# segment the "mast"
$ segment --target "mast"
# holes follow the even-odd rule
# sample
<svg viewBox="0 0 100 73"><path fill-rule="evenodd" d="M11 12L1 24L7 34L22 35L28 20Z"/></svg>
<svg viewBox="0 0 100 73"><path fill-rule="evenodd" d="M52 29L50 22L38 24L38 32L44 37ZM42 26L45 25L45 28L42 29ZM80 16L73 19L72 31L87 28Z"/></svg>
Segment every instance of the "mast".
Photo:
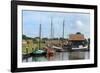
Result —
<svg viewBox="0 0 100 73"><path fill-rule="evenodd" d="M52 19L51 17L51 40L53 36L53 30L52 32L53 28Z"/></svg>
<svg viewBox="0 0 100 73"><path fill-rule="evenodd" d="M65 23L63 19L63 23L62 27L63 25L62 30L63 30L62 33L62 48L63 50L64 38L64 29ZM64 54L62 52L62 59L63 61L63 56Z"/></svg>
<svg viewBox="0 0 100 73"><path fill-rule="evenodd" d="M65 23L64 25L64 21L63 19L63 23L62 27L63 25L62 30L62 45L63 47L64 39L64 29Z"/></svg>
<svg viewBox="0 0 100 73"><path fill-rule="evenodd" d="M62 37L64 40L64 25L65 27L64 23L64 19L63 21L63 33Z"/></svg>
<svg viewBox="0 0 100 73"><path fill-rule="evenodd" d="M41 46L40 41L41 43L41 24L40 22L39 31L39 50Z"/></svg>
<svg viewBox="0 0 100 73"><path fill-rule="evenodd" d="M52 19L51 17L51 43L50 43L52 46L52 42L53 30L52 32L53 28Z"/></svg>

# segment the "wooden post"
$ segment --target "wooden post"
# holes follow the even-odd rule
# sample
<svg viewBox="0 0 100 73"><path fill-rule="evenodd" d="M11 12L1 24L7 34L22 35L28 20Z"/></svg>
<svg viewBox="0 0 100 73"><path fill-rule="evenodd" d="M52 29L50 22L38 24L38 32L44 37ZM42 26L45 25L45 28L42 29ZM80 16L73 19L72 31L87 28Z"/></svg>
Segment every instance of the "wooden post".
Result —
<svg viewBox="0 0 100 73"><path fill-rule="evenodd" d="M28 62L28 57L27 59L28 52L28 48L26 48L26 62Z"/></svg>
<svg viewBox="0 0 100 73"><path fill-rule="evenodd" d="M32 48L32 52L34 49L35 48Z"/></svg>
<svg viewBox="0 0 100 73"><path fill-rule="evenodd" d="M28 48L26 48L26 54L28 54Z"/></svg>

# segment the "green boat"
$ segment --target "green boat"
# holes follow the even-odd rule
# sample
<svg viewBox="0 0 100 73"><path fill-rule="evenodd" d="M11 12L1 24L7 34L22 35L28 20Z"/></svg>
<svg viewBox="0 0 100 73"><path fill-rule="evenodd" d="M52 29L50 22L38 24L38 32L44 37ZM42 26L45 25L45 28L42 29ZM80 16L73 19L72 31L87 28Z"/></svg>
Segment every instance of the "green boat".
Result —
<svg viewBox="0 0 100 73"><path fill-rule="evenodd" d="M32 53L32 55L45 55L46 53L46 51L41 49L36 49L38 50L34 50Z"/></svg>

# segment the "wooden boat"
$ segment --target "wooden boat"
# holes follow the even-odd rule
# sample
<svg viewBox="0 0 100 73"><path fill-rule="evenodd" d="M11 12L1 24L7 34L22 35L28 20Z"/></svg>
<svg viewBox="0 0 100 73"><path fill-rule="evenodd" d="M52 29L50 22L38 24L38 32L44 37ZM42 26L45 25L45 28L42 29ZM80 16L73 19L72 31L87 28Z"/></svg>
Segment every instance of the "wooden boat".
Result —
<svg viewBox="0 0 100 73"><path fill-rule="evenodd" d="M52 56L56 53L55 52L52 48L47 48L49 47L45 48L44 47L45 51L46 49L47 55Z"/></svg>

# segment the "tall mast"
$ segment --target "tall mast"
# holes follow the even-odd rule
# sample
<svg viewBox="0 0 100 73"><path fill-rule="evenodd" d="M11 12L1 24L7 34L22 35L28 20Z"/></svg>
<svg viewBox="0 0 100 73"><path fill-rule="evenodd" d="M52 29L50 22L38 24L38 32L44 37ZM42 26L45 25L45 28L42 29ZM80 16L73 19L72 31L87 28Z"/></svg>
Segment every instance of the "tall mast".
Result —
<svg viewBox="0 0 100 73"><path fill-rule="evenodd" d="M53 28L52 19L51 17L51 40L53 36L53 30L52 32Z"/></svg>
<svg viewBox="0 0 100 73"><path fill-rule="evenodd" d="M52 17L51 19L51 38L50 45L52 45L52 35L53 37L52 33L53 35L52 28L53 24L52 23Z"/></svg>
<svg viewBox="0 0 100 73"><path fill-rule="evenodd" d="M63 49L64 39L64 29L65 23L63 19L63 25L62 30L63 28L62 34L63 32L62 37L62 47ZM63 53L62 55L62 61L63 59Z"/></svg>
<svg viewBox="0 0 100 73"><path fill-rule="evenodd" d="M41 43L41 24L40 22L39 31L39 50L41 46L40 41Z"/></svg>
<svg viewBox="0 0 100 73"><path fill-rule="evenodd" d="M62 46L64 42L64 29L65 23L64 25L64 21L63 19L63 23L62 27L63 25L62 30L63 30L62 33Z"/></svg>
<svg viewBox="0 0 100 73"><path fill-rule="evenodd" d="M64 28L65 24L64 23L64 19L63 21L63 33L62 37L64 40Z"/></svg>

